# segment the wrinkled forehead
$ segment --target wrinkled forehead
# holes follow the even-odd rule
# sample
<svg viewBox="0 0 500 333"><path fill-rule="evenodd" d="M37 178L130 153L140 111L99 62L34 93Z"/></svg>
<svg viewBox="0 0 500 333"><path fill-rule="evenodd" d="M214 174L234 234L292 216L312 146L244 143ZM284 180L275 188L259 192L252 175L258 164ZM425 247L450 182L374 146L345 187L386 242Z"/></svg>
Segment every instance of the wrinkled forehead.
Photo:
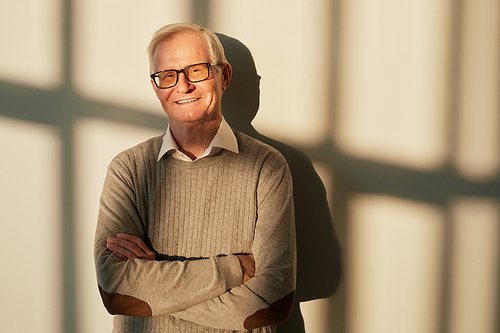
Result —
<svg viewBox="0 0 500 333"><path fill-rule="evenodd" d="M201 33L195 32L180 32L161 41L156 48L154 54L154 62L156 70L160 70L179 67L180 68L196 63L203 62L212 62L209 45L205 37ZM162 68L166 66L169 68Z"/></svg>

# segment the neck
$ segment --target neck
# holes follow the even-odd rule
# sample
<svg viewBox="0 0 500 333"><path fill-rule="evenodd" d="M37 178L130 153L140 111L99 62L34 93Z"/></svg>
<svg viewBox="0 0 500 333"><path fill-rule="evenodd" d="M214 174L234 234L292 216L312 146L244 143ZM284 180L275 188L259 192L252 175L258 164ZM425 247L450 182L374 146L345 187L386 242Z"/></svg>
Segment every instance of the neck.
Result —
<svg viewBox="0 0 500 333"><path fill-rule="evenodd" d="M180 151L181 151L193 160L202 155L208 147L218 131L222 119L215 119L207 122L191 124L179 126L174 123L170 123L170 129L173 137Z"/></svg>

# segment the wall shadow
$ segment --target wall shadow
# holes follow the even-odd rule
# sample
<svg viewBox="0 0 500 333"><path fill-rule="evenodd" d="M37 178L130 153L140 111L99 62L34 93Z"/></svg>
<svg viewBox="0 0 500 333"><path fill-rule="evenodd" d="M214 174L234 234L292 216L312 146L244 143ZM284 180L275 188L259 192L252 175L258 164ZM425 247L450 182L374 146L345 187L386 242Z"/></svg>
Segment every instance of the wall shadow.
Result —
<svg viewBox="0 0 500 333"><path fill-rule="evenodd" d="M224 47L227 59L233 68L233 74L230 86L224 93L222 101L222 108L225 119L233 128L270 145L279 150L286 159L289 165L293 179L297 240L297 292L293 311L289 319L278 327L278 332L300 333L305 331L304 322L298 303L328 297L334 294L340 284L342 273L341 247L335 231L326 196L326 190L311 161L304 153L295 148L261 134L250 124L258 112L260 97L260 77L257 73L254 61L250 51L245 45L238 40L222 34L217 34Z"/></svg>

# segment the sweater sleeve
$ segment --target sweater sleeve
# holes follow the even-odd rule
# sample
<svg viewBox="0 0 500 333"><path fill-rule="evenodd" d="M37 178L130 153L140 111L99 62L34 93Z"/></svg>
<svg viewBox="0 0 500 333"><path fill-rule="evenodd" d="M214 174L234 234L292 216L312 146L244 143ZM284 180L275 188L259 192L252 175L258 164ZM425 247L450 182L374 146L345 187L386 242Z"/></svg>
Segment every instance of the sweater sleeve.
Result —
<svg viewBox="0 0 500 333"><path fill-rule="evenodd" d="M173 316L202 325L221 329L242 330L274 325L286 320L291 310L295 291L296 257L295 231L292 186L292 179L286 162L279 154L277 158L267 161L262 170L257 193L258 217L256 224L254 241L252 250L255 258L256 268L255 276L242 285L231 289L219 296L175 314Z"/></svg>
<svg viewBox="0 0 500 333"><path fill-rule="evenodd" d="M234 256L216 257L191 261L155 261L136 259L122 261L113 255L106 247L106 237L114 237L119 233L129 233L145 240L146 231L137 207L132 174L126 158L122 157L114 160L109 166L100 202L100 206L94 246L94 254L99 288L105 306L110 313L141 317L178 312L223 294L230 288L241 285L242 274L238 259Z"/></svg>

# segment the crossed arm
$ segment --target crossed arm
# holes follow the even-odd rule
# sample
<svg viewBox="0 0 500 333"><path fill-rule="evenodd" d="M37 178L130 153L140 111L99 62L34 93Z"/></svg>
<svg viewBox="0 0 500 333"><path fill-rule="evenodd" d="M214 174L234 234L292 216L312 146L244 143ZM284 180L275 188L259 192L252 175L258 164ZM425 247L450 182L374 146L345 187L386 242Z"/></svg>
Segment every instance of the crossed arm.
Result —
<svg viewBox="0 0 500 333"><path fill-rule="evenodd" d="M107 237L106 248L112 252L114 256L123 261L136 258L146 260L156 260L155 253L146 246L142 239L136 236L123 233L119 233L114 237ZM249 329L278 324L284 321L289 315L292 309L294 293L292 293L272 304L267 308L259 310L245 320L244 328ZM148 317L152 315L149 305L145 302L133 297L124 295L108 293L99 287L100 293L106 307L110 313L141 317ZM255 276L255 257L251 254L238 254L237 256L242 272L242 285ZM182 313L178 317L183 318Z"/></svg>
<svg viewBox="0 0 500 333"><path fill-rule="evenodd" d="M119 233L114 237L108 237L107 239L106 248L112 252L116 257L123 261L134 258L149 260L156 260L156 254L148 248L141 238L136 236L123 233ZM242 283L246 282L251 278L255 276L255 260L253 254L239 254L235 256L238 258L242 271Z"/></svg>
<svg viewBox="0 0 500 333"><path fill-rule="evenodd" d="M291 310L294 295L295 253L295 235L293 225L293 202L291 198L291 189L283 185L292 182L278 179L270 183L271 190L260 192L267 195L260 207L260 215L269 217L264 225L256 228L252 254L210 258L192 261L157 261L154 253L141 241L147 237L137 209L135 191L129 172L120 163L109 170L101 201L100 220L96 233L95 253L99 288L104 304L110 313L141 317L168 315L207 326L225 329L250 329L278 324L287 318ZM281 203L273 202L268 193L274 193ZM283 178L288 178L285 171Z"/></svg>

